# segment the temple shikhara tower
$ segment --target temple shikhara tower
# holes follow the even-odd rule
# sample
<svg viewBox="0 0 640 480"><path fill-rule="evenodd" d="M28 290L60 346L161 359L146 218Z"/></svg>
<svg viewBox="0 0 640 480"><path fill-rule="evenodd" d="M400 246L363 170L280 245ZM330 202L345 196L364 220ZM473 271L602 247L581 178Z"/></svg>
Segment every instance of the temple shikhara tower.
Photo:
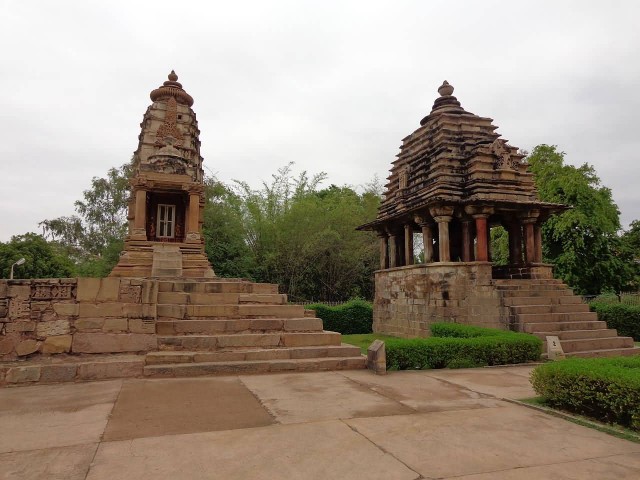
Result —
<svg viewBox="0 0 640 480"><path fill-rule="evenodd" d="M440 87L431 112L420 121L420 127L403 139L397 159L393 162L384 197L375 220L358 228L377 232L380 239L380 269L375 275L374 331L404 337L429 335L429 325L440 320L531 332L543 337L558 335L567 353L594 355L635 353L634 349L618 349L633 346L633 339L617 337L614 330L606 330L584 303L559 281L552 278L552 265L543 263L541 226L549 216L564 211L568 206L539 201L533 176L518 149L500 137L492 120L466 111L453 94L454 87L445 81ZM493 266L490 248L490 230L498 226L504 227L509 234L508 265ZM422 258L415 258L414 251L422 251Z"/></svg>
<svg viewBox="0 0 640 480"><path fill-rule="evenodd" d="M198 124L192 107L194 100L182 87L177 76L173 70L164 84L150 93L152 102L143 118L138 147L134 154L134 176L131 182L132 190L129 205L129 231L121 259L110 275L125 277L213 277L214 273L204 253L204 240L202 234L204 199L203 173Z"/></svg>

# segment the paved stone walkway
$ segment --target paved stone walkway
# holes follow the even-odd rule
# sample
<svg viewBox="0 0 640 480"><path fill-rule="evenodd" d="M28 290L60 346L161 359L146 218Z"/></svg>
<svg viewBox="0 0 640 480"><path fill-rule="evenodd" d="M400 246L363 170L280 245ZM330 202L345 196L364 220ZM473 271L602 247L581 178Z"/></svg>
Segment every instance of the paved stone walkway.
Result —
<svg viewBox="0 0 640 480"><path fill-rule="evenodd" d="M487 369L397 372L381 377L366 371L282 374L158 380L138 379L0 389L0 479L154 479L383 479L387 480L420 479L508 480L517 479L640 479L640 444L629 442L502 400L534 396L527 380L531 366Z"/></svg>

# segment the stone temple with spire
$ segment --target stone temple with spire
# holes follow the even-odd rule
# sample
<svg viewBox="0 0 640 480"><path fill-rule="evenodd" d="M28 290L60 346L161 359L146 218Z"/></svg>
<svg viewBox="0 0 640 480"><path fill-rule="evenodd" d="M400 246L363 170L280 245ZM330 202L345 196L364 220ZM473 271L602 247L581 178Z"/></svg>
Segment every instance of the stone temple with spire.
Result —
<svg viewBox="0 0 640 480"><path fill-rule="evenodd" d="M559 281L552 278L552 266L542 262L542 225L549 216L566 210L568 206L539 201L533 176L518 149L500 137L492 120L466 111L453 94L455 88L446 81L438 89L439 96L416 130L403 139L399 154L393 162L383 199L375 220L357 228L376 232L380 240L380 268L375 275L374 331L404 337L430 335L429 325L439 320L530 332L542 336L558 335L567 353L579 355L635 354L634 346L631 338L616 337L615 330L608 330L578 297ZM509 234L508 265L492 265L490 230L497 226L503 226ZM414 258L415 250L424 252L421 259ZM418 239L422 248L415 249L414 239Z"/></svg>
<svg viewBox="0 0 640 480"><path fill-rule="evenodd" d="M201 156L198 124L192 107L194 100L182 87L172 70L164 84L151 92L150 97L153 103L148 107L142 121L138 147L134 154L134 176L131 181L132 188L129 205L129 231L121 257L110 276L131 277L214 277L214 272L205 255L202 231L204 205L203 160Z"/></svg>

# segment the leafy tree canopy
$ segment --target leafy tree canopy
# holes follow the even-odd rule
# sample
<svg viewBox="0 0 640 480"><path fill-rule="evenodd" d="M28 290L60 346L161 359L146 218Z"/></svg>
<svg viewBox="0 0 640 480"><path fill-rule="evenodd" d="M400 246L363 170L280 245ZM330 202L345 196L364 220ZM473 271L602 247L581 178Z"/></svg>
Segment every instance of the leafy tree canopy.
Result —
<svg viewBox="0 0 640 480"><path fill-rule="evenodd" d="M52 242L48 242L41 236L34 233L29 233L12 237L8 243L0 243L0 277L9 278L11 265L21 258L25 258L25 264L14 267L14 278L66 278L75 276L75 269L74 265L59 245Z"/></svg>
<svg viewBox="0 0 640 480"><path fill-rule="evenodd" d="M612 197L611 190L603 186L593 167L587 164L577 167L564 163L564 152L559 152L555 146L539 145L531 153L527 159L534 175L541 200L549 202L568 204L574 208L548 219L543 228L544 259L556 265L555 273L581 294L595 294L605 290L619 291L630 288L633 276L633 263L628 252L623 249L619 235L620 228L619 211Z"/></svg>

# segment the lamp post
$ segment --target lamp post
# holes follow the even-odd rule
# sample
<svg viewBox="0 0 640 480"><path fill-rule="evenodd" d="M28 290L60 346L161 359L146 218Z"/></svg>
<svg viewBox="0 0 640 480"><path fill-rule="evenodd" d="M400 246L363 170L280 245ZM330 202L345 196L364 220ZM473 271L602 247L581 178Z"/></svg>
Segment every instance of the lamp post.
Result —
<svg viewBox="0 0 640 480"><path fill-rule="evenodd" d="M20 258L20 259L11 265L10 276L9 278L12 279L14 278L14 267L17 266L23 265L25 262L25 258Z"/></svg>

